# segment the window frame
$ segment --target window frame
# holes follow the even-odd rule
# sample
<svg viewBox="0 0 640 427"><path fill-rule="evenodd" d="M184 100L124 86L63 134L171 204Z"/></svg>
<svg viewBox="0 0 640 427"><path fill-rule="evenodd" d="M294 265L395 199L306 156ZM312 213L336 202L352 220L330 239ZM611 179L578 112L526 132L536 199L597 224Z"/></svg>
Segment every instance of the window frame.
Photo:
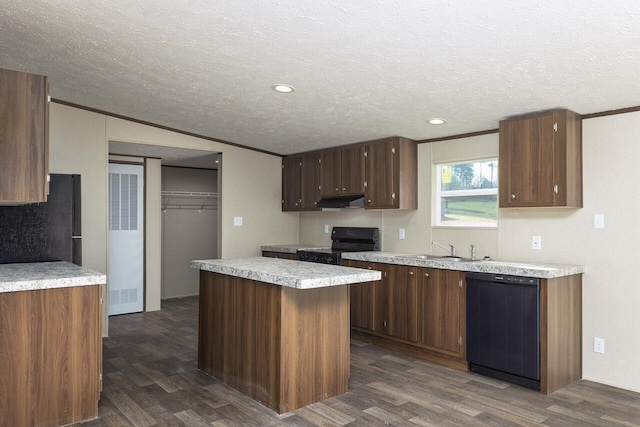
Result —
<svg viewBox="0 0 640 427"><path fill-rule="evenodd" d="M456 190L442 191L442 175L441 170L442 166L448 166L462 164L488 162L494 161L496 164L495 169L498 170L498 157L488 157L486 158L477 158L464 160L443 162L433 164L433 173L435 174L434 209L434 214L432 223L432 227L437 228L454 228L459 229L463 228L478 229L497 229L498 225L498 185L494 188L484 188L472 190ZM451 221L444 223L441 222L442 214L442 197L484 196L484 195L496 195L496 221L490 221L465 222L457 221ZM497 179L495 184L499 185Z"/></svg>

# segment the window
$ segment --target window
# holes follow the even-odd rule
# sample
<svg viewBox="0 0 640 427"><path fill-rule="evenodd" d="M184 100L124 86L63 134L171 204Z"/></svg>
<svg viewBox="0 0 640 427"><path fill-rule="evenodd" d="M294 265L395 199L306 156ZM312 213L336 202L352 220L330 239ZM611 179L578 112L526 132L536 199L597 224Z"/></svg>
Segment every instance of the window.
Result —
<svg viewBox="0 0 640 427"><path fill-rule="evenodd" d="M435 225L451 227L497 227L497 198L498 164L497 158L466 162L443 164L436 165L436 204Z"/></svg>

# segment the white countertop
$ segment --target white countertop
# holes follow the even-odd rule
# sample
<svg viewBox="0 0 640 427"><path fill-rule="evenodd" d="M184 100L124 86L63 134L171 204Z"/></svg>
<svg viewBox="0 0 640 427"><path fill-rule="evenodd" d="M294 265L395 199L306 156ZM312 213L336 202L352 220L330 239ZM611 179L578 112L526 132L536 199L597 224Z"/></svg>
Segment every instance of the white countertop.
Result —
<svg viewBox="0 0 640 427"><path fill-rule="evenodd" d="M539 278L553 278L585 273L585 267L581 265L555 264L539 264L509 261L460 261L407 258L416 254L408 254L388 252L369 251L371 252L346 252L341 254L343 259L372 262L454 270L460 271L489 273Z"/></svg>
<svg viewBox="0 0 640 427"><path fill-rule="evenodd" d="M264 257L254 257L252 258L196 260L191 262L191 267L197 269L289 287L301 289L309 289L381 280L381 273L376 271L330 265Z"/></svg>
<svg viewBox="0 0 640 427"><path fill-rule="evenodd" d="M39 263L24 263L0 264L0 293L22 291L47 289L69 287L106 284L106 275L68 262L43 262Z"/></svg>
<svg viewBox="0 0 640 427"><path fill-rule="evenodd" d="M290 245L265 245L261 246L261 250L264 251L276 252L285 253L296 253L297 250L313 250L330 249L330 246L315 245L309 245L294 244Z"/></svg>

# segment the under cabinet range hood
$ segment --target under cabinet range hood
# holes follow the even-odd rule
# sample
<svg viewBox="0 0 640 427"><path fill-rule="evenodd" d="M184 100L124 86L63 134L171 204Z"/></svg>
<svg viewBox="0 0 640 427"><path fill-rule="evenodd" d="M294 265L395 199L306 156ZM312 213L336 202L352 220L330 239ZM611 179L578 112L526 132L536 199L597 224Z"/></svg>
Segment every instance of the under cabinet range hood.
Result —
<svg viewBox="0 0 640 427"><path fill-rule="evenodd" d="M322 198L317 204L317 207L322 208L338 209L341 208L364 208L364 195L351 195L349 196L334 196Z"/></svg>

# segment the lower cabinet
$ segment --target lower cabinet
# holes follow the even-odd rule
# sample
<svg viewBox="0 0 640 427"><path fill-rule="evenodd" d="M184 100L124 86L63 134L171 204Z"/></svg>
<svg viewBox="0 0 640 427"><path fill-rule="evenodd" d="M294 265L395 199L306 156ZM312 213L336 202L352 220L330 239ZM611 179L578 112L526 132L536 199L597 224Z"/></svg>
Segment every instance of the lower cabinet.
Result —
<svg viewBox="0 0 640 427"><path fill-rule="evenodd" d="M418 267L346 260L344 266L377 270L382 272L382 281L365 283L350 286L351 327L353 336L383 346L447 365L462 370L468 369L465 359L465 326L466 322L465 297L465 272Z"/></svg>
<svg viewBox="0 0 640 427"><path fill-rule="evenodd" d="M262 251L262 255L263 257L267 257L285 259L296 260L297 258L295 253L282 252L266 251Z"/></svg>
<svg viewBox="0 0 640 427"><path fill-rule="evenodd" d="M382 283L385 279L383 274L382 280L378 282L361 283L349 285L350 291L350 323L352 328L356 328L367 331L373 332L377 330L383 330L382 324L383 312L377 304L376 293L381 293L383 288ZM344 265L350 267L374 270L378 270L375 263L345 260Z"/></svg>
<svg viewBox="0 0 640 427"><path fill-rule="evenodd" d="M442 351L457 356L464 357L463 337L466 322L465 297L465 274L459 271L425 268L421 268L421 279L419 293L419 311L421 315L420 332L420 343L425 345L435 350Z"/></svg>
<svg viewBox="0 0 640 427"><path fill-rule="evenodd" d="M418 267L411 267L396 265L387 265L386 282L384 300L386 303L386 334L390 336L414 342L418 341L418 285L417 275Z"/></svg>
<svg viewBox="0 0 640 427"><path fill-rule="evenodd" d="M102 345L101 314L101 285L0 293L0 427L54 426L65 425L97 417L101 387Z"/></svg>
<svg viewBox="0 0 640 427"><path fill-rule="evenodd" d="M345 260L345 266L382 271L382 281L350 285L351 337L461 370L467 370L466 353L466 273L461 271ZM541 393L549 394L582 377L582 280L580 274L541 280L540 297L540 350Z"/></svg>

